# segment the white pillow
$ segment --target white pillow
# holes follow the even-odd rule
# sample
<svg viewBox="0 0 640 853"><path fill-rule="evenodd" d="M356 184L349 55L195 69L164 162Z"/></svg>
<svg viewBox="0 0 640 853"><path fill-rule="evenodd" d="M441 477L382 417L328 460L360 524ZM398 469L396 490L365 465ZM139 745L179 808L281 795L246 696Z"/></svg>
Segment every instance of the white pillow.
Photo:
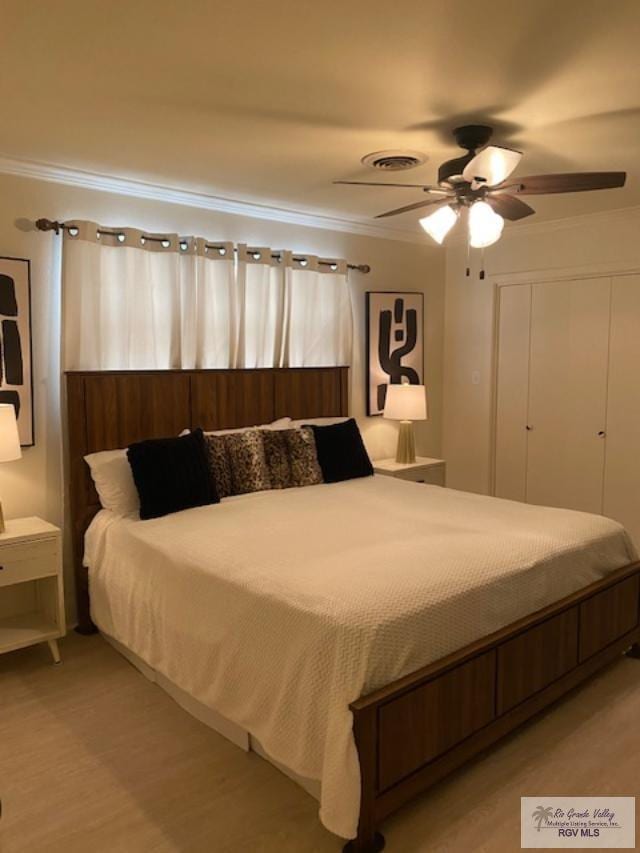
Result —
<svg viewBox="0 0 640 853"><path fill-rule="evenodd" d="M296 428L305 425L311 425L326 426L345 422L351 419L348 417L320 417L316 418L312 418L293 420L290 422L291 428Z"/></svg>
<svg viewBox="0 0 640 853"><path fill-rule="evenodd" d="M290 417L284 417L267 424L229 429L210 431L203 431L205 435L221 435L244 432L254 429L264 429L278 431L292 428L292 422ZM190 429L185 429L179 435L184 435L189 433Z"/></svg>
<svg viewBox="0 0 640 853"><path fill-rule="evenodd" d="M111 511L120 516L138 515L140 508L139 498L125 449L114 450L97 452L84 457L90 468L91 474L103 508Z"/></svg>
<svg viewBox="0 0 640 853"><path fill-rule="evenodd" d="M221 435L244 432L254 429L263 429L276 431L290 429L292 424L291 417L284 417L267 424L238 428L204 432L207 435Z"/></svg>

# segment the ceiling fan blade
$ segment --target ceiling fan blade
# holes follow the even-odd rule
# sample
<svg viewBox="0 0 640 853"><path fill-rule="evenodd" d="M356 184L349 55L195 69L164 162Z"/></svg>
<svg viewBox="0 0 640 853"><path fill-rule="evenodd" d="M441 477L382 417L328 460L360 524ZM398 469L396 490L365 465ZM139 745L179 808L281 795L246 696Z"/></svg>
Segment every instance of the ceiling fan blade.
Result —
<svg viewBox="0 0 640 853"><path fill-rule="evenodd" d="M484 200L490 205L493 210L507 220L514 221L524 218L535 213L534 209L514 196L502 193L488 193Z"/></svg>
<svg viewBox="0 0 640 853"><path fill-rule="evenodd" d="M624 186L626 178L626 172L587 172L583 173L553 174L521 177L517 179L512 185L502 187L498 189L508 189L519 194L548 194L587 191L616 188Z"/></svg>
<svg viewBox="0 0 640 853"><path fill-rule="evenodd" d="M427 200L415 203L377 215L375 218L384 218L397 215L403 213L422 208L435 205L443 205L449 203L443 199L436 199L434 200Z"/></svg>
<svg viewBox="0 0 640 853"><path fill-rule="evenodd" d="M463 179L472 184L474 189L484 186L492 187L503 182L516 168L522 156L521 152L503 147L490 145L479 152L466 166L463 171Z"/></svg>
<svg viewBox="0 0 640 853"><path fill-rule="evenodd" d="M349 181L337 180L339 181L333 181L333 184L346 185L375 186L401 187L422 189L426 192L430 192L442 195L453 195L451 191L446 190L436 187L432 187L428 185L418 184L397 183L383 182Z"/></svg>

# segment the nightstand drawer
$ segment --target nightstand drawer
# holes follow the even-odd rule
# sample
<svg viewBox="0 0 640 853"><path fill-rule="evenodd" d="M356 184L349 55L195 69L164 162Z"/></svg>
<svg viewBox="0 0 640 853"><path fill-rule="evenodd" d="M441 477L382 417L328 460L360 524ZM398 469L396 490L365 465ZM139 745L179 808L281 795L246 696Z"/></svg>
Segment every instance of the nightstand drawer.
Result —
<svg viewBox="0 0 640 853"><path fill-rule="evenodd" d="M428 469L420 479L420 481L429 484L444 487L445 485L445 465L440 466L435 466Z"/></svg>
<svg viewBox="0 0 640 853"><path fill-rule="evenodd" d="M55 538L16 545L8 545L0 548L0 587L11 585L58 574L58 542Z"/></svg>
<svg viewBox="0 0 640 853"><path fill-rule="evenodd" d="M435 485L444 486L444 474L445 470L444 465L440 466L436 466L409 468L403 471L396 473L396 477L401 479Z"/></svg>

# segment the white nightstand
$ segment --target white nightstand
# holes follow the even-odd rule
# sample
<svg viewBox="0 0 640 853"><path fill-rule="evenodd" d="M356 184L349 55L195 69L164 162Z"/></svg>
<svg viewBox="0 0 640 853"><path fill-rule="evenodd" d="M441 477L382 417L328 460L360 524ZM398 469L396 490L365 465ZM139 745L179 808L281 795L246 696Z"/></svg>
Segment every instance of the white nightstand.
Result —
<svg viewBox="0 0 640 853"><path fill-rule="evenodd" d="M6 520L6 531L0 534L0 654L5 652L47 641L55 663L60 662L57 640L65 634L65 624L62 567L61 531L57 527L36 517Z"/></svg>
<svg viewBox="0 0 640 853"><path fill-rule="evenodd" d="M446 464L444 460L417 456L415 462L406 464L396 462L395 459L387 459L373 461L374 473L427 484L445 486Z"/></svg>

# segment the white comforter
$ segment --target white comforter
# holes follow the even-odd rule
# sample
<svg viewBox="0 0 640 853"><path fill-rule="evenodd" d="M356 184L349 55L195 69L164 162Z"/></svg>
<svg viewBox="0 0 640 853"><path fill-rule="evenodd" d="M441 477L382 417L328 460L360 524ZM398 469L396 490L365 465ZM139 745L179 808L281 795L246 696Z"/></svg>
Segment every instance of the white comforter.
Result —
<svg viewBox="0 0 640 853"><path fill-rule="evenodd" d="M637 558L631 543L620 524L597 516L532 506L382 477L251 495L149 521L118 519L102 511L86 535L93 618L97 625L193 696L252 733L272 757L304 777L321 780L321 820L328 829L345 838L355 836L359 805L359 772L349 702L573 592Z"/></svg>

